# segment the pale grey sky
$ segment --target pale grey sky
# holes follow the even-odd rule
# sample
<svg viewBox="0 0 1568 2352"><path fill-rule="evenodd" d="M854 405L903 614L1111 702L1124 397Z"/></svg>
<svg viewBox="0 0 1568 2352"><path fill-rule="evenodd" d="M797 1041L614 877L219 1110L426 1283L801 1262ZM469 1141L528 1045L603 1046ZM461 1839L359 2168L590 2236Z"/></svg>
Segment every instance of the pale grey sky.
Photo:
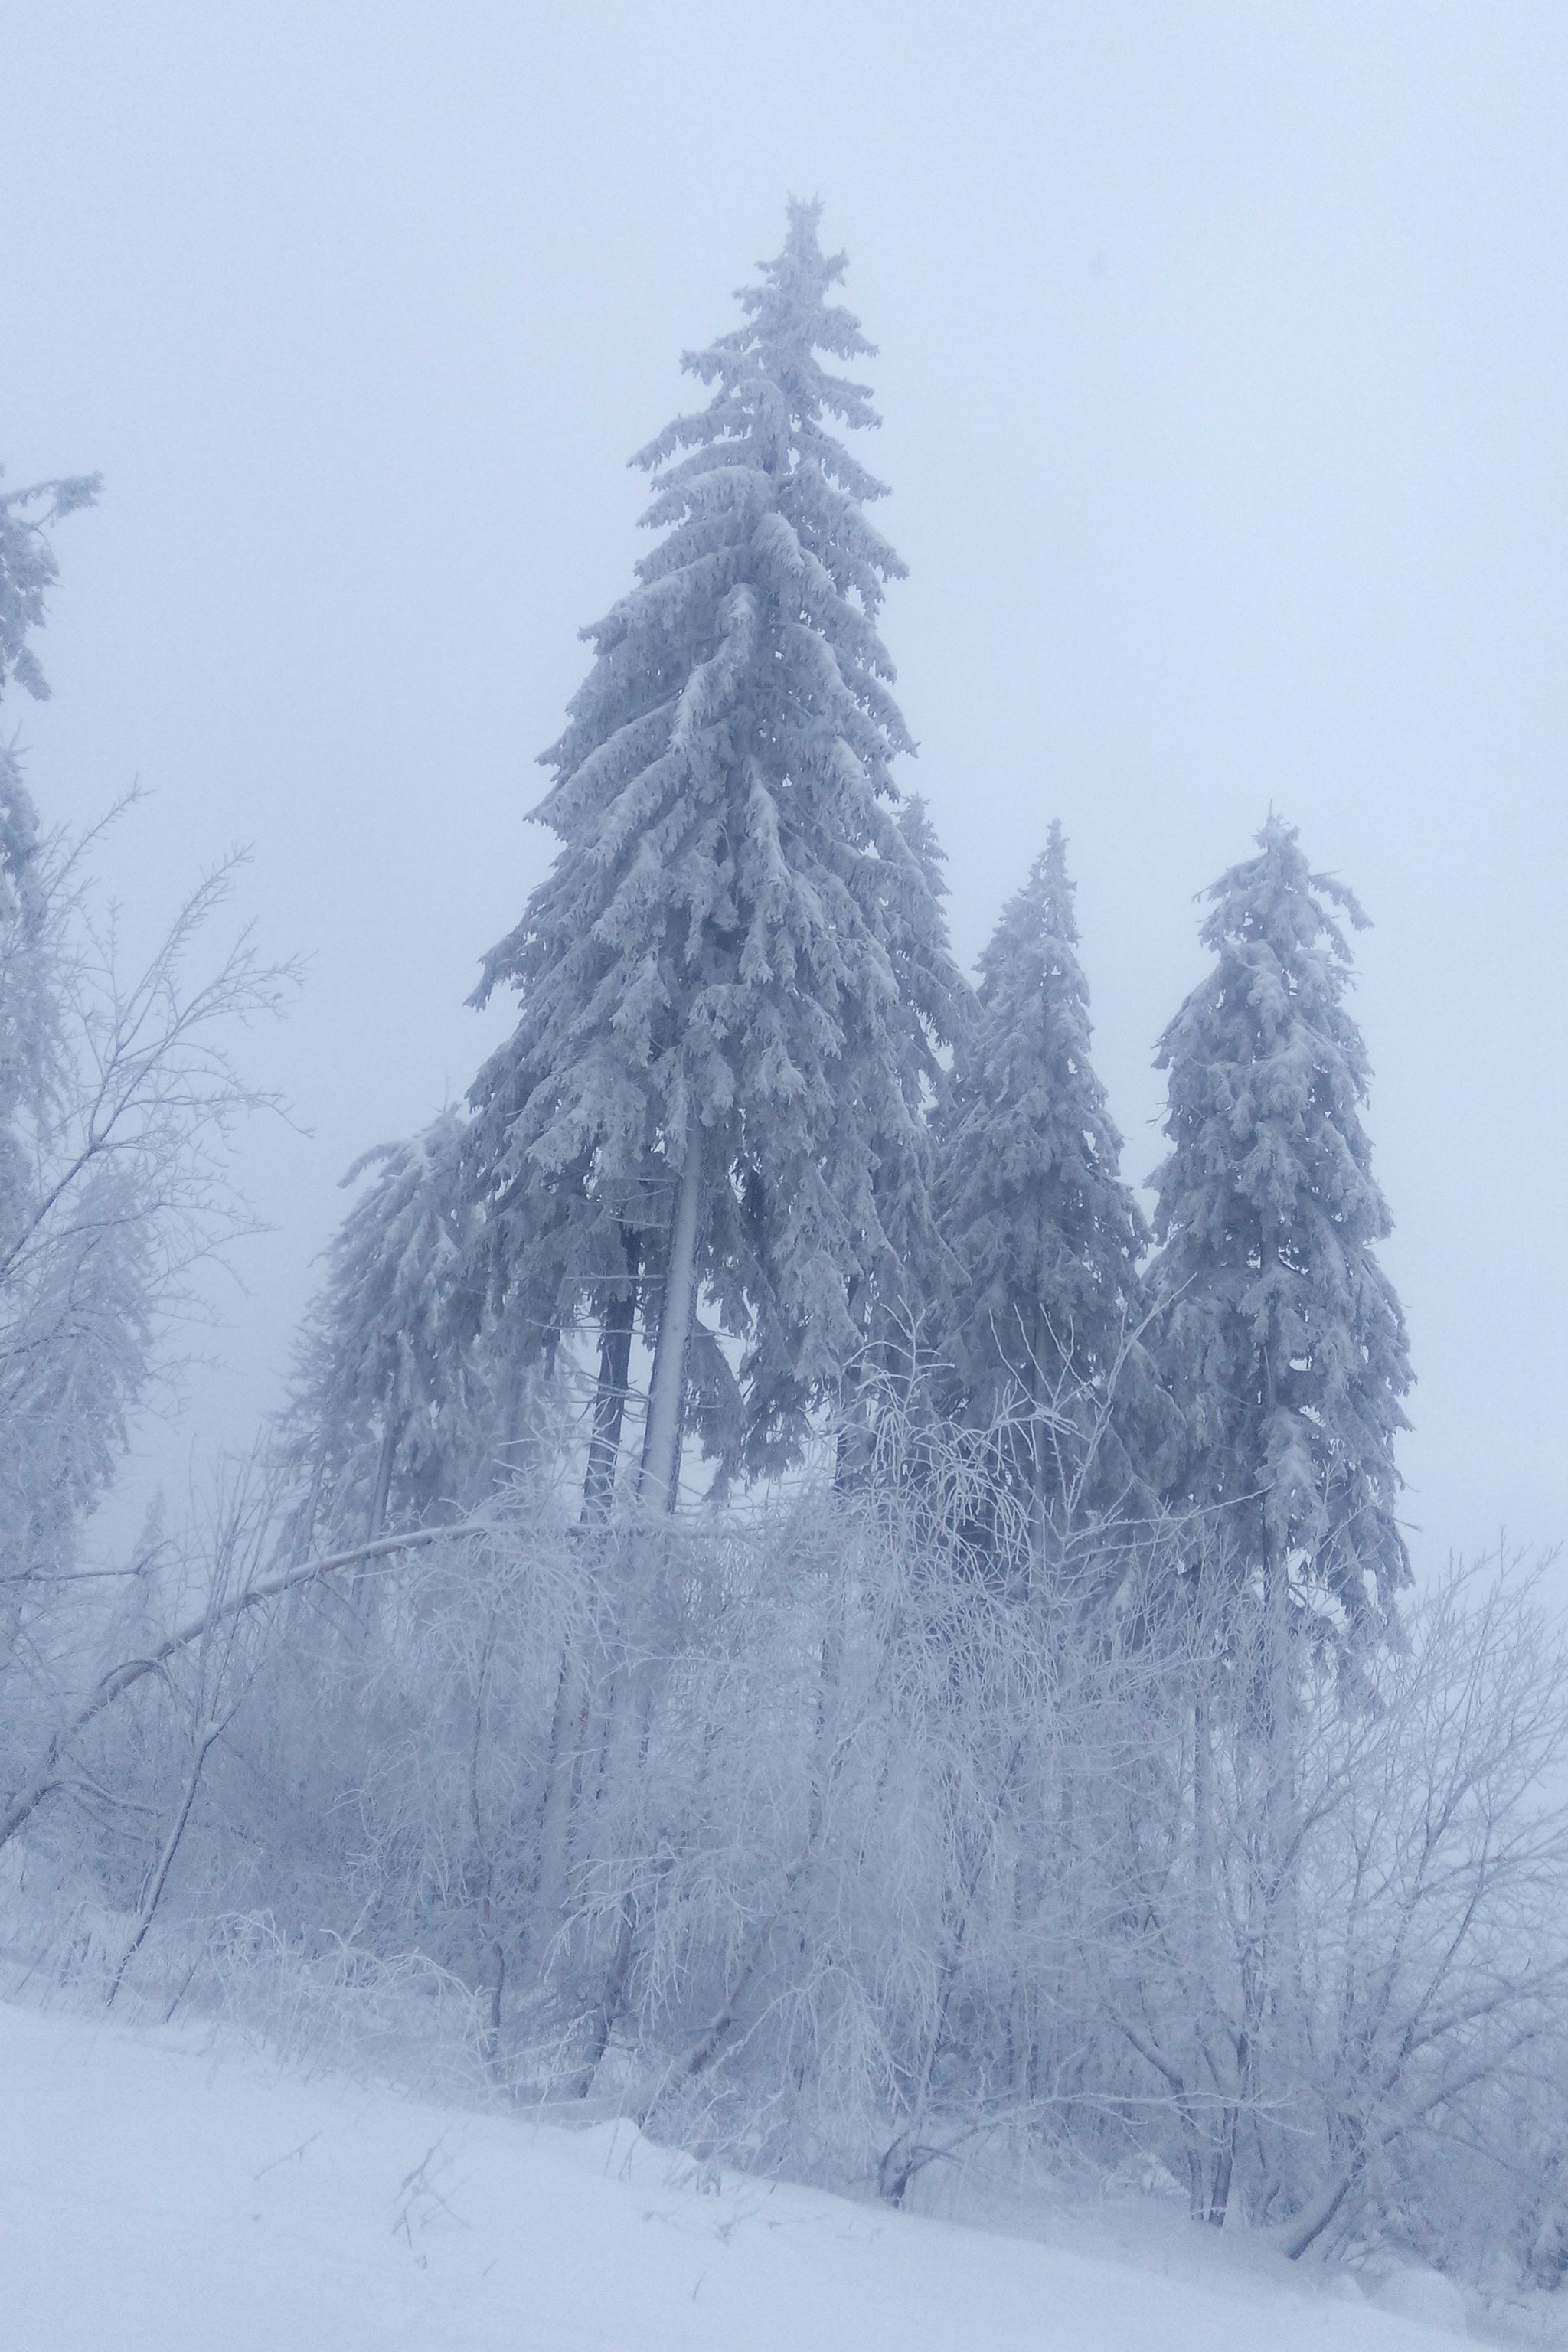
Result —
<svg viewBox="0 0 1568 2352"><path fill-rule="evenodd" d="M913 568L885 616L926 793L949 852L954 936L972 956L1059 812L1069 834L1104 1076L1139 1179L1159 1158L1152 1042L1200 968L1194 894L1242 854L1271 800L1369 906L1359 1007L1377 1073L1371 1115L1419 1381L1404 1458L1419 1555L1568 1535L1563 1225L1568 561L1568 15L1550 5L898 5L509 6L57 0L0 19L0 453L11 480L101 467L106 502L59 532L63 578L43 653L57 700L18 712L46 813L89 813L137 773L156 797L122 836L110 877L141 924L230 842L254 845L247 897L270 947L313 959L300 1011L252 1055L312 1133L251 1136L249 1189L279 1232L248 1250L225 1344L231 1370L200 1383L183 1437L150 1440L144 1479L272 1404L348 1161L460 1094L504 1018L463 1010L479 956L513 921L550 846L523 819L585 656L574 635L627 584L642 486L624 460L684 402L678 352L731 323L731 290L781 243L786 191L826 198L825 236L851 253L848 297L877 340L886 526Z"/></svg>

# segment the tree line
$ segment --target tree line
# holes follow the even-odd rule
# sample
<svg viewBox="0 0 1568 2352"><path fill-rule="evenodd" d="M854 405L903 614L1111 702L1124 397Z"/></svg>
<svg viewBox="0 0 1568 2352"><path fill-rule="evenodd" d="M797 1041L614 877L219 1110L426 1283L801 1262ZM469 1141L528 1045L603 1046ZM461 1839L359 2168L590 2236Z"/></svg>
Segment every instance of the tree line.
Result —
<svg viewBox="0 0 1568 2352"><path fill-rule="evenodd" d="M972 1427L1014 1413L998 1475L1033 1495L1042 1558L1064 1538L1060 1507L1101 1517L1172 1504L1223 1514L1247 1557L1278 1559L1356 1616L1384 1610L1406 1575L1393 1448L1410 1378L1401 1309L1374 1255L1390 1228L1362 1121L1367 1056L1348 1007L1354 897L1310 867L1293 830L1271 814L1251 857L1216 883L1204 935L1215 965L1160 1041L1171 1101L1152 1236L1120 1166L1121 1144L1090 1061L1088 1001L1060 825L999 922L973 989L949 950L939 849L922 803L898 793L891 765L911 748L877 624L886 583L904 569L866 511L885 491L827 427L873 425L868 389L823 365L869 354L858 320L829 299L844 263L820 251L816 206L795 205L784 251L742 296L746 322L685 362L711 397L642 449L658 543L609 616L586 632L595 658L547 762L554 781L536 814L562 846L515 929L486 956L476 1003L512 991L519 1023L474 1082L467 1111L387 1151L335 1244L298 1413L337 1494L354 1483L374 1527L392 1495L416 1510L461 1483L446 1449L475 1428L474 1384L505 1392L597 1335L584 1509L673 1509L688 1434L721 1492L790 1470L831 1415L848 1447L873 1385L901 1372L941 1420ZM649 1361L638 1459L623 1466L633 1349Z"/></svg>
<svg viewBox="0 0 1568 2352"><path fill-rule="evenodd" d="M1369 1063L1349 1004L1359 906L1276 814L1206 897L1206 971L1160 1038L1168 1145L1145 1219L1096 1072L1065 838L1055 824L969 982L947 942L940 845L892 768L912 747L878 625L901 562L868 514L884 491L842 437L877 422L815 205L797 205L735 328L684 362L709 397L642 449L653 544L601 623L537 813L560 848L475 994L515 997L517 1022L457 1110L362 1160L279 1424L190 1529L151 1528L126 1579L81 1582L79 1531L150 1379L187 1269L237 1228L219 1146L247 1094L220 1036L287 984L244 943L206 983L182 982L209 883L147 979L124 988L82 949L75 848L45 844L7 752L0 1066L0 1443L6 1446L5 1834L37 1964L184 1999L272 1978L338 2015L397 2013L411 1967L458 2001L481 2074L516 2096L628 2112L693 2146L910 2197L961 2158L1178 2180L1195 2217L1275 2226L1292 2252L1390 2231L1446 2263L1557 2277L1568 1843L1549 1790L1561 1740L1562 1654L1525 1582L1463 1576L1413 1598L1394 1450L1412 1377L1365 1124ZM82 482L0 501L0 639L12 677L42 690L26 643L54 571L43 526L95 493Z"/></svg>

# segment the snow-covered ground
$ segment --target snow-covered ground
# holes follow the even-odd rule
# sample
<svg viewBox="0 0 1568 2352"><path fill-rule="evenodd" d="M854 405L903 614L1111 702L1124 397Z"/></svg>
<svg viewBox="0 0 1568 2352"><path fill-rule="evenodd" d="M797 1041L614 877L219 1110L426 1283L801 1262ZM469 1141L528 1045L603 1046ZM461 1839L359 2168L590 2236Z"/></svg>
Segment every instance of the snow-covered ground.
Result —
<svg viewBox="0 0 1568 2352"><path fill-rule="evenodd" d="M1149 2200L1059 2217L1041 2242L878 2210L803 2189L712 2175L620 2125L577 2132L423 2103L342 2080L305 2079L207 2032L142 2029L0 2004L0 2347L13 2352L1432 2352L1465 2325L1458 2296L1435 2276L1408 2276L1384 2296L1449 2319L1448 2332L1372 2304L1349 2276L1296 2270L1244 2240L1213 2238Z"/></svg>

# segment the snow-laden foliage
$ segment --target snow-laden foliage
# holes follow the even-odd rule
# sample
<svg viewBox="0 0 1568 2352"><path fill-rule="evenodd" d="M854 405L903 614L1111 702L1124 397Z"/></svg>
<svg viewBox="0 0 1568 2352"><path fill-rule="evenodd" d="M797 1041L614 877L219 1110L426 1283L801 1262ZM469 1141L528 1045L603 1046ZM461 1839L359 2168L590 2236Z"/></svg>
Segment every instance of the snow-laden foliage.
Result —
<svg viewBox="0 0 1568 2352"><path fill-rule="evenodd" d="M1299 1559L1301 1573L1360 1619L1370 1604L1386 1607L1410 1570L1394 1509L1399 1481L1392 1452L1411 1381L1402 1309L1373 1251L1392 1229L1361 1117L1369 1078L1366 1048L1344 1001L1351 982L1351 952L1333 909L1359 928L1365 920L1352 893L1331 877L1311 874L1295 830L1272 815L1258 836L1258 854L1215 884L1203 937L1215 961L1162 1036L1158 1064L1169 1073L1168 1156L1156 1174L1158 1255L1153 1269L1166 1376L1187 1421L1184 1457L1172 1480L1173 1496L1220 1516L1226 1538L1245 1568Z"/></svg>
<svg viewBox="0 0 1568 2352"><path fill-rule="evenodd" d="M466 1121L450 1109L405 1143L380 1146L353 1164L342 1182L371 1177L328 1249L326 1280L306 1322L296 1392L285 1423L285 1454L307 1480L307 1517L317 1529L376 1536L390 1508L395 1523L462 1507L524 1466L535 1432L539 1386L511 1324L495 1315L473 1284L480 1213L461 1175Z"/></svg>
<svg viewBox="0 0 1568 2352"><path fill-rule="evenodd" d="M540 1347L585 1308L601 1317L640 1268L642 1302L658 1327L682 1178L701 1156L693 1281L742 1345L743 1459L754 1468L789 1457L814 1403L834 1394L885 1315L906 1309L911 1272L931 1250L925 1104L961 986L924 862L898 822L892 761L911 748L876 623L886 583L904 568L865 511L884 491L829 427L875 425L868 390L819 358L850 364L872 351L852 314L828 299L845 264L819 249L816 205L795 205L784 251L741 296L745 322L683 362L713 394L637 454L655 483L646 524L664 536L637 566L637 583L588 635L595 660L548 760L556 780L538 813L563 847L516 929L488 955L479 1000L504 986L521 997L519 1027L477 1081L470 1164L493 1213L486 1230L496 1287Z"/></svg>
<svg viewBox="0 0 1568 2352"><path fill-rule="evenodd" d="M46 533L50 525L75 510L94 504L102 484L100 476L58 478L0 495L0 695L13 680L37 700L47 699L51 691L27 636L47 623L47 593L58 578L58 561Z"/></svg>

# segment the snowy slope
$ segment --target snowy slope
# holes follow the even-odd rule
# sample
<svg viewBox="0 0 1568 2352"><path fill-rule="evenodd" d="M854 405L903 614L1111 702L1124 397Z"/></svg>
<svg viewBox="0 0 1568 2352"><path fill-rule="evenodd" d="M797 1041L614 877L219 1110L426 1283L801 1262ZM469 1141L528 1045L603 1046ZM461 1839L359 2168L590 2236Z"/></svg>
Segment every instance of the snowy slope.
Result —
<svg viewBox="0 0 1568 2352"><path fill-rule="evenodd" d="M8 2352L1419 2352L1456 2339L1371 2305L1351 2282L1216 2260L1196 2275L1175 2251L1141 2266L1091 2238L1078 2252L874 2210L819 2193L727 2177L720 2184L623 2126L576 2133L410 2102L388 2092L299 2078L200 2036L151 2032L0 2006L0 2345Z"/></svg>

